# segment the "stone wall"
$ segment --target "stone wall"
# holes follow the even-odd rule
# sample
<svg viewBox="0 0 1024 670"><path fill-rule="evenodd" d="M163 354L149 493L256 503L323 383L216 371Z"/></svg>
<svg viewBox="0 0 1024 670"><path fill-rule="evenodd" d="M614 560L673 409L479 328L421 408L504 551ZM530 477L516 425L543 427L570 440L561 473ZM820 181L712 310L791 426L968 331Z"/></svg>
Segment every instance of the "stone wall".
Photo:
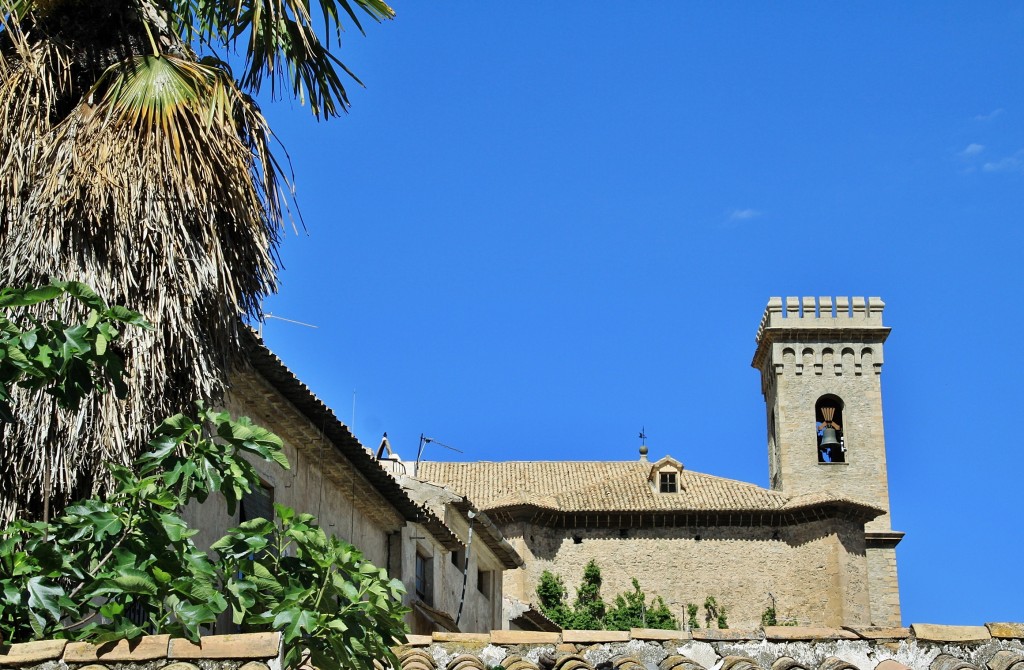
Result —
<svg viewBox="0 0 1024 670"><path fill-rule="evenodd" d="M460 626L463 631L484 631L500 628L502 623L503 567L500 561L484 542L482 534L484 530L477 525L469 553L469 566L466 575L465 599ZM458 566L452 563L450 553L446 553L442 573L445 596L453 609L450 611L456 611L463 592L463 567L466 554L460 553ZM461 538L465 540L469 537L468 523L454 507L449 505L445 514L445 523ZM484 583L480 584L477 579L483 575Z"/></svg>
<svg viewBox="0 0 1024 670"><path fill-rule="evenodd" d="M616 594L631 589L631 578L636 577L649 598L660 594L680 621L685 621L685 605L691 602L701 607L709 594L727 608L730 626L749 627L760 625L762 612L770 605L769 592L775 596L778 620L794 619L804 625L870 624L868 574L863 527L856 522L832 519L779 527L693 527L638 529L616 529L550 528L519 521L502 527L502 531L526 562L526 567L505 572L505 593L524 602L538 602L535 590L544 569L562 576L572 599L586 563L594 558L603 573L602 597L610 603ZM637 566L657 566L642 571ZM703 607L699 616L703 627Z"/></svg>
<svg viewBox="0 0 1024 670"><path fill-rule="evenodd" d="M431 539L430 534L417 524L409 524L402 532L400 574L413 576L412 582L406 584L407 592L403 603L410 608L417 597L415 590L415 563L417 553L428 558L428 575L431 593L430 606L447 614L455 621L463 595L463 567L466 554L464 549L456 554L457 566L452 559L453 553ZM469 565L466 574L465 600L463 601L459 629L466 632L488 631L501 626L502 566L483 542L475 537L469 555ZM435 629L433 624L414 611L407 619L413 632ZM449 517L446 521L459 537L466 538L468 529L457 527ZM481 570L490 581L482 591L477 581Z"/></svg>
<svg viewBox="0 0 1024 670"><path fill-rule="evenodd" d="M227 410L236 416L246 416L281 437L284 442L284 452L292 468L287 471L276 465L260 462L254 464L262 479L272 488L274 501L317 516L325 532L347 541L359 548L368 559L378 566L386 566L388 557L388 534L399 531L406 522L389 502L359 473L339 455L319 431L274 389L257 374L239 372L232 380L233 388L225 404ZM207 546L224 535L229 528L238 523L238 514L228 517L222 500L212 500L202 505L192 505L186 511L185 518L193 527L201 529L195 540L198 546Z"/></svg>
<svg viewBox="0 0 1024 670"><path fill-rule="evenodd" d="M797 374L795 364L785 359L775 380L774 398L769 397L768 402L776 411L775 423L780 477L778 489L788 494L828 492L879 507L887 512L866 524L866 530L890 531L888 484L881 396L881 377L873 371L835 374L833 369L820 374L810 373ZM827 394L835 395L843 400L843 433L847 450L844 463L818 463L815 405L818 399ZM803 343L792 348L819 351L827 346L824 342ZM846 346L829 343L837 352ZM858 344L858 351L869 346ZM793 350L787 346L783 352Z"/></svg>
<svg viewBox="0 0 1024 670"><path fill-rule="evenodd" d="M871 597L871 620L881 625L900 625L900 608L899 591L895 548L869 548L867 552L869 580L869 586Z"/></svg>

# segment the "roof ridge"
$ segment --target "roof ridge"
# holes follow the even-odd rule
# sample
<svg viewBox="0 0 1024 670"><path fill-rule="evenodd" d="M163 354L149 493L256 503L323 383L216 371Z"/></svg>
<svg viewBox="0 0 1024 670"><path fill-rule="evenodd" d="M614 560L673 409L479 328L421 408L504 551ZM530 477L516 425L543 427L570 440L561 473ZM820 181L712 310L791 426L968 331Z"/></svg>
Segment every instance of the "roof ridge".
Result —
<svg viewBox="0 0 1024 670"><path fill-rule="evenodd" d="M683 475L691 475L720 481L755 489L762 492L781 497L787 500L792 497L780 491L761 486L753 483L721 476L687 469L683 471Z"/></svg>
<svg viewBox="0 0 1024 670"><path fill-rule="evenodd" d="M420 464L464 465L489 464L526 464L543 463L547 464L562 463L568 463L575 464L582 463L605 464L632 464L643 465L647 468L655 462L635 460L578 460L564 459L560 460L540 459L518 460L488 460L480 459L472 461L439 461L421 460Z"/></svg>

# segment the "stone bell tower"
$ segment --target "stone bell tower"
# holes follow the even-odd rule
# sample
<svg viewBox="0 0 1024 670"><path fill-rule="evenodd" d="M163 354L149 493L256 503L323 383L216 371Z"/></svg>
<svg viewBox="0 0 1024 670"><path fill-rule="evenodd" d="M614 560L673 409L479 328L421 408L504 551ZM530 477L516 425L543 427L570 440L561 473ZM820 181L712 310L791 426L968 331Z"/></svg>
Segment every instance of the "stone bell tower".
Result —
<svg viewBox="0 0 1024 670"><path fill-rule="evenodd" d="M757 333L757 347L752 365L761 372L762 392L766 400L770 488L790 495L827 493L883 509L885 513L864 525L872 624L883 626L900 625L900 614L895 549L904 533L891 530L881 392L881 372L884 359L883 346L891 330L881 324L884 304L880 298L808 297L770 298Z"/></svg>

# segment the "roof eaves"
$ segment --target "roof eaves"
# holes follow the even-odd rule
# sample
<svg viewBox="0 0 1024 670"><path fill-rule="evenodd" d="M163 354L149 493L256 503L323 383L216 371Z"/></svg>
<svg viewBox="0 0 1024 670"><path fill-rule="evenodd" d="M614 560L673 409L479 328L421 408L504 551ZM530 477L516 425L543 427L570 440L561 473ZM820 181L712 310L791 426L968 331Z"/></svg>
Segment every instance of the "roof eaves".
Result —
<svg viewBox="0 0 1024 670"><path fill-rule="evenodd" d="M828 494L806 494L791 498L779 511L786 512L794 512L808 510L824 510L835 509L844 510L850 513L866 522L885 514L884 509L859 501L842 497L832 496Z"/></svg>
<svg viewBox="0 0 1024 670"><path fill-rule="evenodd" d="M466 546L455 533L440 518L424 505L420 507L423 517L419 523L433 536L436 541L449 551L459 551Z"/></svg>
<svg viewBox="0 0 1024 670"><path fill-rule="evenodd" d="M468 518L470 511L474 516L473 520L481 525L483 531L482 535L484 543L491 550L506 569L513 569L525 566L525 561L504 537L502 533L485 513L475 508L469 500L463 497L452 502L452 505Z"/></svg>
<svg viewBox="0 0 1024 670"><path fill-rule="evenodd" d="M406 520L418 522L423 519L424 511L411 500L394 477L386 472L350 431L322 401L303 383L294 374L250 329L241 329L241 344L246 359L255 371L259 374L315 426L318 426L338 452L352 464L370 483Z"/></svg>
<svg viewBox="0 0 1024 670"><path fill-rule="evenodd" d="M535 629L544 632L561 632L563 629L532 604L529 604L528 608L511 621L521 620L531 626ZM521 622L519 627L524 627Z"/></svg>

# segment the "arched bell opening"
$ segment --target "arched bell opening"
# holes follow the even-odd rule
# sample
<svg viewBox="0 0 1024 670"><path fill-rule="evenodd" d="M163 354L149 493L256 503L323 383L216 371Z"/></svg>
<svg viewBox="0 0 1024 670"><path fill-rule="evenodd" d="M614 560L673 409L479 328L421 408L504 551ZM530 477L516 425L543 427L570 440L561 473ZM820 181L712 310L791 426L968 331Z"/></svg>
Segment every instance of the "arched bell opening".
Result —
<svg viewBox="0 0 1024 670"><path fill-rule="evenodd" d="M846 463L846 447L843 429L843 416L844 402L837 396L828 393L817 400L815 407L818 463Z"/></svg>

